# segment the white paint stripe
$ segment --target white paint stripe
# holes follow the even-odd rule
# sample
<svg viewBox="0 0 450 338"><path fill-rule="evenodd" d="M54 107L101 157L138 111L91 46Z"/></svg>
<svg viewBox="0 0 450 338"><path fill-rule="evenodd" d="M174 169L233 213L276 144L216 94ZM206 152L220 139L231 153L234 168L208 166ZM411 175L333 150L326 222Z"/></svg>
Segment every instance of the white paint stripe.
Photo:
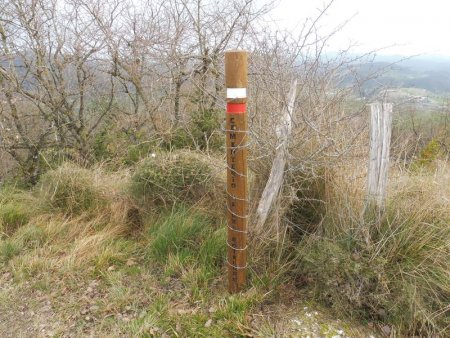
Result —
<svg viewBox="0 0 450 338"><path fill-rule="evenodd" d="M227 98L232 99L242 98L246 98L247 96L246 92L246 88L227 88Z"/></svg>

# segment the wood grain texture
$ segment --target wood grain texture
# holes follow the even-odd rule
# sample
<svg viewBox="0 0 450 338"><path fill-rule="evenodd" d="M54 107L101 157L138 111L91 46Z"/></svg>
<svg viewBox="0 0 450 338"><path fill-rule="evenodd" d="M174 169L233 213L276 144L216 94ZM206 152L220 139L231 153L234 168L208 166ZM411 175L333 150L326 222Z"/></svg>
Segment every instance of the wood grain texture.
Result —
<svg viewBox="0 0 450 338"><path fill-rule="evenodd" d="M248 129L246 112L242 112L236 113L226 112L226 130L227 162L228 166L227 173L227 211L228 233L227 237L228 249L227 253L228 271L228 289L230 293L235 293L240 291L245 287L247 279L247 250L248 198L247 175L247 135ZM230 51L225 54L225 77L227 88L247 88L247 52L241 51ZM238 99L227 99L227 103L246 103L247 98L240 98Z"/></svg>
<svg viewBox="0 0 450 338"><path fill-rule="evenodd" d="M276 132L278 140L277 147L271 170L270 175L260 199L257 209L257 215L256 228L261 229L264 225L268 216L272 206L276 200L279 191L282 185L284 177L284 170L286 162L288 141L292 130L292 119L296 94L297 84L297 80L294 80L291 85L290 92L289 91L287 102L283 109L279 123L276 128Z"/></svg>
<svg viewBox="0 0 450 338"><path fill-rule="evenodd" d="M227 88L247 88L248 84L248 52L242 51L233 50L225 52L225 82ZM239 103L243 103L247 102L247 98L237 98L239 99L226 100L229 102Z"/></svg>
<svg viewBox="0 0 450 338"><path fill-rule="evenodd" d="M375 103L370 105L370 146L369 155L368 178L368 203L373 204L378 208L382 208L384 205L388 175L391 137L392 113L392 104L388 103Z"/></svg>

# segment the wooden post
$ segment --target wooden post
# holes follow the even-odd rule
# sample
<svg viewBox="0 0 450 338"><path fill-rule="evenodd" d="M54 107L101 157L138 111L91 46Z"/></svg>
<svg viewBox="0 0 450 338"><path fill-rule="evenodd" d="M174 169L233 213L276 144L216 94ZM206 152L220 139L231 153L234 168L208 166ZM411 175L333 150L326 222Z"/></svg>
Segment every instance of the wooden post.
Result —
<svg viewBox="0 0 450 338"><path fill-rule="evenodd" d="M255 227L258 230L262 230L272 206L276 202L276 197L282 185L284 176L284 170L287 157L287 150L288 142L292 129L292 120L296 95L297 85L297 81L296 79L292 82L286 105L284 106L278 126L276 127L276 131L278 142L269 178L260 199L257 209L257 219Z"/></svg>
<svg viewBox="0 0 450 338"><path fill-rule="evenodd" d="M368 178L368 204L376 207L379 211L383 209L384 205L385 194L388 178L389 157L391 137L392 111L392 103L375 103L370 105L370 148L369 155Z"/></svg>
<svg viewBox="0 0 450 338"><path fill-rule="evenodd" d="M247 269L247 234L248 200L247 175L247 137L248 131L246 105L247 99L247 67L248 52L233 50L225 53L225 79L227 91L226 126L227 165L227 211L228 231L227 242L228 250L227 254L228 272L228 289L231 294L241 291L245 286Z"/></svg>

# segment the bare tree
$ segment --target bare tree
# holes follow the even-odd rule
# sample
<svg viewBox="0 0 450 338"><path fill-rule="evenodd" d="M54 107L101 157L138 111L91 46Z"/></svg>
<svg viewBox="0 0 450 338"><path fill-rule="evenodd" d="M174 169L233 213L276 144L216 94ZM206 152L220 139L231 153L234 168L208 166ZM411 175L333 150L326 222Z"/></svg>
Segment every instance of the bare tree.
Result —
<svg viewBox="0 0 450 338"><path fill-rule="evenodd" d="M2 117L10 122L10 127L21 141L13 144L2 143L23 168L27 164L30 172L37 169L39 154L43 149L52 148L61 150L73 149L84 161L88 161L90 153L89 141L105 117L114 109L114 83L98 70L102 65L101 55L106 44L93 33L91 22L85 21L78 8L66 3L60 9L54 0L40 1L11 1L2 8L3 12L0 27L4 55L1 67L3 93L8 103L8 109L2 112ZM28 155L19 154L14 150L18 147L27 151Z"/></svg>

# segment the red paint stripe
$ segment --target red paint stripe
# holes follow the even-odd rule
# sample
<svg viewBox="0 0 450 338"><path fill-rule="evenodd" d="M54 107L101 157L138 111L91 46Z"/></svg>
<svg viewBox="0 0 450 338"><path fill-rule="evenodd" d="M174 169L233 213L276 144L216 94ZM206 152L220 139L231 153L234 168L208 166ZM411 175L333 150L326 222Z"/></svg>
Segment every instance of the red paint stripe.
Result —
<svg viewBox="0 0 450 338"><path fill-rule="evenodd" d="M227 107L226 109L227 113L245 113L246 111L246 103L227 103Z"/></svg>

